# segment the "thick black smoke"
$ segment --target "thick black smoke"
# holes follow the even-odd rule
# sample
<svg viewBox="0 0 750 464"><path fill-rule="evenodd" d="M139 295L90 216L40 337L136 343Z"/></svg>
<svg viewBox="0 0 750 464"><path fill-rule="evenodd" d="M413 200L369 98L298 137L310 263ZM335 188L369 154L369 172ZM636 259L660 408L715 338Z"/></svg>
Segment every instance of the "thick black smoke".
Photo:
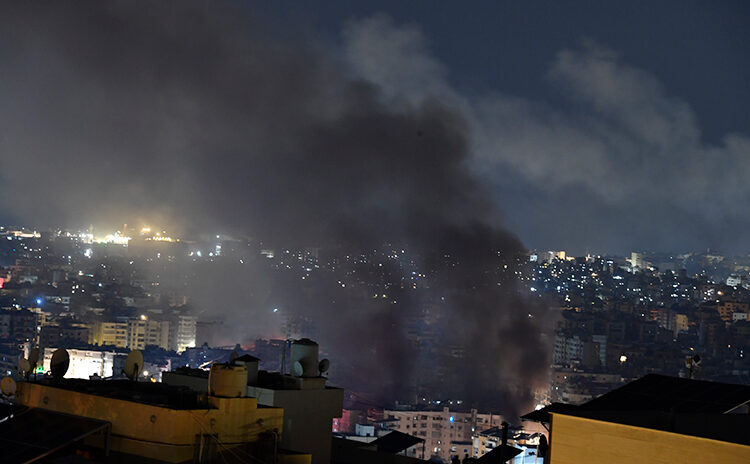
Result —
<svg viewBox="0 0 750 464"><path fill-rule="evenodd" d="M349 251L379 249L385 242L410 251L425 269L435 270L431 284L440 316L435 327L447 344L466 349L449 373L469 401L488 397L511 413L530 399L530 391L546 374L548 351L541 325L545 310L518 295L514 280L515 259L524 250L517 239L499 226L500 217L484 186L468 171L467 127L457 112L432 100L384 104L375 85L350 78L335 57L297 42L278 39L262 31L262 22L243 9L223 3L189 4L182 2L78 2L73 6L53 2L3 6L0 20L0 144L2 207L23 222L40 227L156 223L187 234L209 231L253 236L277 246L336 248ZM368 381L381 382L399 396L399 385L411 385L418 364L403 326L416 313L406 293L398 304L374 304L342 311L343 302L322 291L308 311L320 321L322 346L341 356L356 343L368 347L350 361L380 373ZM252 328L252 310L245 314L249 332ZM208 284L204 294L215 295ZM217 312L229 306L219 302Z"/></svg>

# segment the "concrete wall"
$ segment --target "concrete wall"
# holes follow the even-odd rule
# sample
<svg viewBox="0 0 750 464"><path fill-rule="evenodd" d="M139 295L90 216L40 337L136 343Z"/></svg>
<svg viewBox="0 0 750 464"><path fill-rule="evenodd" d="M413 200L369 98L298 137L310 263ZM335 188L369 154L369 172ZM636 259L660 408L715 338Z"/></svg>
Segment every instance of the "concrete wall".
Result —
<svg viewBox="0 0 750 464"><path fill-rule="evenodd" d="M312 464L329 464L331 455L332 418L342 416L343 390L336 388L301 390L274 390L258 387L248 386L248 395L258 398L258 404L284 408L284 423L281 444L283 448L312 454Z"/></svg>
<svg viewBox="0 0 750 464"><path fill-rule="evenodd" d="M247 396L257 398L258 405L283 408L284 412L283 428L278 428L281 432L281 447L285 449L312 454L312 464L329 464L331 455L332 419L342 415L343 397L343 389L335 388L287 389L272 389L253 386L247 386ZM165 384L186 386L196 391L206 392L208 379L171 372L164 372L162 379Z"/></svg>
<svg viewBox="0 0 750 464"><path fill-rule="evenodd" d="M82 393L29 382L19 382L16 397L16 404L23 405L110 422L111 426L111 451L152 458L167 462L183 462L193 458L197 443L197 437L204 434L214 435L227 448L258 441L261 433L282 427L283 411L277 408L258 408L256 398L210 398L211 409L179 410Z"/></svg>

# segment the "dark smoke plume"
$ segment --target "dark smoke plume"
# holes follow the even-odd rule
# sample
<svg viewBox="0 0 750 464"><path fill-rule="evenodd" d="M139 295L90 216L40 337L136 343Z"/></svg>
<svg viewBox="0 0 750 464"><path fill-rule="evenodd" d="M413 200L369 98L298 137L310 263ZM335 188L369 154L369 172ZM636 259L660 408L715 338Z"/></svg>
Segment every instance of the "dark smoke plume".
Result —
<svg viewBox="0 0 750 464"><path fill-rule="evenodd" d="M532 388L545 381L549 352L542 327L546 308L519 295L513 272L523 245L500 225L500 216L485 187L470 172L467 128L459 113L432 99L384 104L377 87L363 79L353 81L336 57L298 42L276 38L262 30L262 22L240 7L222 3L123 2L27 3L3 6L0 18L0 144L2 208L26 224L42 227L157 223L187 235L207 231L251 236L280 247L323 247L349 251L378 249L386 243L414 254L424 269L432 269L430 292L417 300L400 289L397 303L351 303L321 285L314 296L300 294L297 303L318 320L322 347L370 371L361 381L386 387L392 395L403 395L425 360L416 360L404 325L419 314L414 305L429 306L439 313L434 328L446 344L466 350L447 373L467 401L485 401L512 413L528 405ZM208 281L203 291L205 303L214 301L217 313L234 306L226 304L228 289L215 290ZM246 321L245 332L253 332L254 307L251 300L232 316ZM295 289L284 289L293 302Z"/></svg>

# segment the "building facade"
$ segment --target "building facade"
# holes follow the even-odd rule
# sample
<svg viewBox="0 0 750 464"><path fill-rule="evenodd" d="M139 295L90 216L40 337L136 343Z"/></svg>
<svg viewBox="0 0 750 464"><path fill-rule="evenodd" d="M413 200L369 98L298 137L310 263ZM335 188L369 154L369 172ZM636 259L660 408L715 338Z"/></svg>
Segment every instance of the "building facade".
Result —
<svg viewBox="0 0 750 464"><path fill-rule="evenodd" d="M472 438L476 431L480 431L502 425L503 417L497 414L487 413L479 413L474 409L468 412L460 412L452 411L447 406L439 410L384 410L384 417L390 419L389 424L390 429L399 431L425 440L425 460L434 455L449 463L453 455L464 459L464 455L473 455ZM415 447L406 451L408 456L420 458L421 447Z"/></svg>

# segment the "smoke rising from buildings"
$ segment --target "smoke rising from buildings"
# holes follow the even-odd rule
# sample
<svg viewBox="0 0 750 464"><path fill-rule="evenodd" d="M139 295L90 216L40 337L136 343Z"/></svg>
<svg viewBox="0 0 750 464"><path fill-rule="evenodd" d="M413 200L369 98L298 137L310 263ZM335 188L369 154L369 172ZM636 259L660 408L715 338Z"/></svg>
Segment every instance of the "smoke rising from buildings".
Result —
<svg viewBox="0 0 750 464"><path fill-rule="evenodd" d="M563 48L536 60L547 61L543 75L529 74L529 81L539 80L532 94L519 95L473 88L466 90L453 85L450 70L429 51L428 38L415 25L397 25L388 16L376 15L345 27L347 60L359 74L378 84L384 95L415 101L433 94L461 111L470 130L474 169L503 200L508 223L531 248L548 249L564 248L571 253L628 253L635 248L679 252L720 248L727 252L748 253L748 248L742 232L748 225L750 192L745 181L750 172L750 140L747 133L728 133L715 137L706 136L702 129L711 123L701 119L688 102L648 70L640 69L628 61L634 58L593 40L582 40L579 46ZM498 52L480 56L497 68L525 68L529 63L515 62ZM523 38L517 37L497 46L500 51L515 43L524 51ZM497 76L497 87L503 88L503 77ZM743 107L739 100L727 112ZM739 70L744 69L740 61L732 64Z"/></svg>
<svg viewBox="0 0 750 464"><path fill-rule="evenodd" d="M533 386L545 378L549 352L544 335L545 307L518 295L512 270L523 245L501 225L502 219L488 189L472 171L470 122L437 87L403 95L352 70L333 51L271 36L249 12L237 7L218 9L216 4L88 3L65 8L55 3L6 6L0 22L1 41L0 113L1 207L23 222L40 227L120 224L125 221L163 224L185 235L207 230L254 237L277 247L322 247L350 251L376 249L387 243L413 254L425 269L438 269L431 292L418 303L439 313L434 326L444 344L463 351L447 369L466 399L501 406L511 413L528 404ZM411 318L422 317L408 293L396 289L388 301L360 304L322 285L313 296L286 289L287 304L311 305L295 311L318 318L322 347L372 372L362 376L362 383L382 384L393 395L403 397L417 380L410 378L426 359L415 359L406 326ZM247 292L241 279L205 282L203 305L215 305L208 311L230 312L235 324L252 332L255 318L268 322L256 307L268 303L258 273L236 271L259 293ZM227 303L227 298L247 301L247 306Z"/></svg>

